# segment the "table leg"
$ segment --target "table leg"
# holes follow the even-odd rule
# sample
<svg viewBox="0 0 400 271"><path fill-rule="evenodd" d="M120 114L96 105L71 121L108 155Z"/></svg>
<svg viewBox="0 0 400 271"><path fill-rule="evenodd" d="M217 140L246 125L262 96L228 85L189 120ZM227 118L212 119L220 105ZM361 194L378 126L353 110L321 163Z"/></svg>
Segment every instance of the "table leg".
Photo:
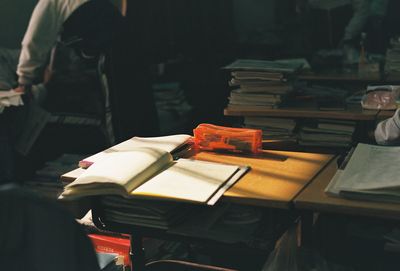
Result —
<svg viewBox="0 0 400 271"><path fill-rule="evenodd" d="M145 264L145 259L143 247L142 236L140 235L135 234L134 238L131 234L130 240L130 244L131 248L130 249L131 267L131 271L140 271L144 270Z"/></svg>
<svg viewBox="0 0 400 271"><path fill-rule="evenodd" d="M313 222L313 212L311 211L303 211L301 214L301 229L300 227L301 235L301 246L307 247L311 247L312 246L312 242Z"/></svg>

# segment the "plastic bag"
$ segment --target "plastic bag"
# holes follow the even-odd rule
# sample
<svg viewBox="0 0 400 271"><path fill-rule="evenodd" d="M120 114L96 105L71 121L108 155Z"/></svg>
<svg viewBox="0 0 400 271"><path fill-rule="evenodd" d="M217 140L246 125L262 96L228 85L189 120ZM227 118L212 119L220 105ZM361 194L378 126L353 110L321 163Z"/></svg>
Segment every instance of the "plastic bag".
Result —
<svg viewBox="0 0 400 271"><path fill-rule="evenodd" d="M287 270L296 271L298 270L296 261L297 253L297 247L296 228L293 226L284 234L278 242L276 247L270 254L264 266L263 267L262 271L272 271Z"/></svg>
<svg viewBox="0 0 400 271"><path fill-rule="evenodd" d="M381 110L393 110L397 108L397 101L399 97L400 91L400 86L394 85L382 85L380 86L368 86L366 92L362 98L361 102L362 108L366 109Z"/></svg>
<svg viewBox="0 0 400 271"><path fill-rule="evenodd" d="M328 262L314 250L301 247L298 246L297 241L297 231L296 225L293 225L281 238L278 242L276 247L270 254L261 271L318 271L352 271L352 268L346 267Z"/></svg>

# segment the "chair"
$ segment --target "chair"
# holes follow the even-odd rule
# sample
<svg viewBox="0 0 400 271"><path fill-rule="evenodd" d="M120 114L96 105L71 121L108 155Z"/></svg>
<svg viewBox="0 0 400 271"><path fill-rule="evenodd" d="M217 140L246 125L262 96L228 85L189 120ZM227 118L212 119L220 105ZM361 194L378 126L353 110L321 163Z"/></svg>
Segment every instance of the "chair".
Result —
<svg viewBox="0 0 400 271"><path fill-rule="evenodd" d="M44 199L33 193L20 187L13 185L7 184L0 186L0 269L9 271L18 270L32 270L51 271L55 270L76 271L98 271L99 269L95 252L88 238L81 227L74 219L70 213L62 208L55 202Z"/></svg>

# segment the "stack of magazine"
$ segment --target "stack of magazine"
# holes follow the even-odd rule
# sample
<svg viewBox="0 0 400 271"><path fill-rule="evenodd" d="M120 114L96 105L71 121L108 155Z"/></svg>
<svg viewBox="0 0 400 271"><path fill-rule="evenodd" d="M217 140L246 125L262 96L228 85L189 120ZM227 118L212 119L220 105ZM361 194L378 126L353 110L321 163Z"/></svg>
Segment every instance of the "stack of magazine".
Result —
<svg viewBox="0 0 400 271"><path fill-rule="evenodd" d="M292 80L293 74L299 70L302 66L302 64L298 62L293 63L285 62L262 60L240 59L224 67L226 69L230 71L231 75L229 85L232 89L229 99L229 107L252 107L277 108L286 98L293 89Z"/></svg>
<svg viewBox="0 0 400 271"><path fill-rule="evenodd" d="M331 196L337 196L352 199L400 203L400 179L398 171L400 160L400 147L371 145L367 144L359 143L354 150L349 153L342 165L337 171L325 190L326 193Z"/></svg>
<svg viewBox="0 0 400 271"><path fill-rule="evenodd" d="M248 128L257 129L262 130L262 136L263 140L284 141L291 141L296 142L297 137L294 131L296 126L296 120L289 118L283 118L263 117L259 117L246 116L244 119L244 126Z"/></svg>
<svg viewBox="0 0 400 271"><path fill-rule="evenodd" d="M103 207L103 214L106 221L111 221L123 224L152 227L153 228L168 229L173 225L183 220L186 215L187 215L190 205L182 203L151 200L128 199L116 196L106 196L101 198L101 202Z"/></svg>
<svg viewBox="0 0 400 271"><path fill-rule="evenodd" d="M352 143L352 139L356 124L355 121L340 120L326 119L318 119L314 120L310 120L304 121L299 130L298 136L299 140L299 145L308 146L335 147L349 147Z"/></svg>

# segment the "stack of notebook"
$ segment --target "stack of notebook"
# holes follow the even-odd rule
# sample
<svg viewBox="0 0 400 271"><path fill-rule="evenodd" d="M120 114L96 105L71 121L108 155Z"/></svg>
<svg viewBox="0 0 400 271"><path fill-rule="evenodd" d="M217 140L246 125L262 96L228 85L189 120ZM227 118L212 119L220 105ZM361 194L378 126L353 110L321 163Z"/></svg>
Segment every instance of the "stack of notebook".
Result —
<svg viewBox="0 0 400 271"><path fill-rule="evenodd" d="M153 228L168 229L173 225L183 220L186 215L187 215L190 205L176 202L170 202L151 200L128 199L126 198L115 196L106 196L101 199L103 207L104 217L107 221L111 221L123 224L152 227Z"/></svg>
<svg viewBox="0 0 400 271"><path fill-rule="evenodd" d="M299 63L291 63L275 61L259 60L239 59L223 68L231 71L231 78L228 85L233 88L232 89L229 99L229 107L253 107L276 108L285 100L289 93L294 89L291 80L294 73L300 69L302 65Z"/></svg>
<svg viewBox="0 0 400 271"><path fill-rule="evenodd" d="M355 130L355 121L336 120L322 119L317 119L315 120L311 120L304 122L300 129L298 137L299 137L299 144L305 146L337 147L347 147L351 145L352 141L353 134Z"/></svg>
<svg viewBox="0 0 400 271"><path fill-rule="evenodd" d="M284 141L296 141L296 136L294 132L296 126L296 122L294 119L286 118L261 117L255 117L245 116L244 119L244 126L248 128L258 129L262 130L262 136L263 140Z"/></svg>

